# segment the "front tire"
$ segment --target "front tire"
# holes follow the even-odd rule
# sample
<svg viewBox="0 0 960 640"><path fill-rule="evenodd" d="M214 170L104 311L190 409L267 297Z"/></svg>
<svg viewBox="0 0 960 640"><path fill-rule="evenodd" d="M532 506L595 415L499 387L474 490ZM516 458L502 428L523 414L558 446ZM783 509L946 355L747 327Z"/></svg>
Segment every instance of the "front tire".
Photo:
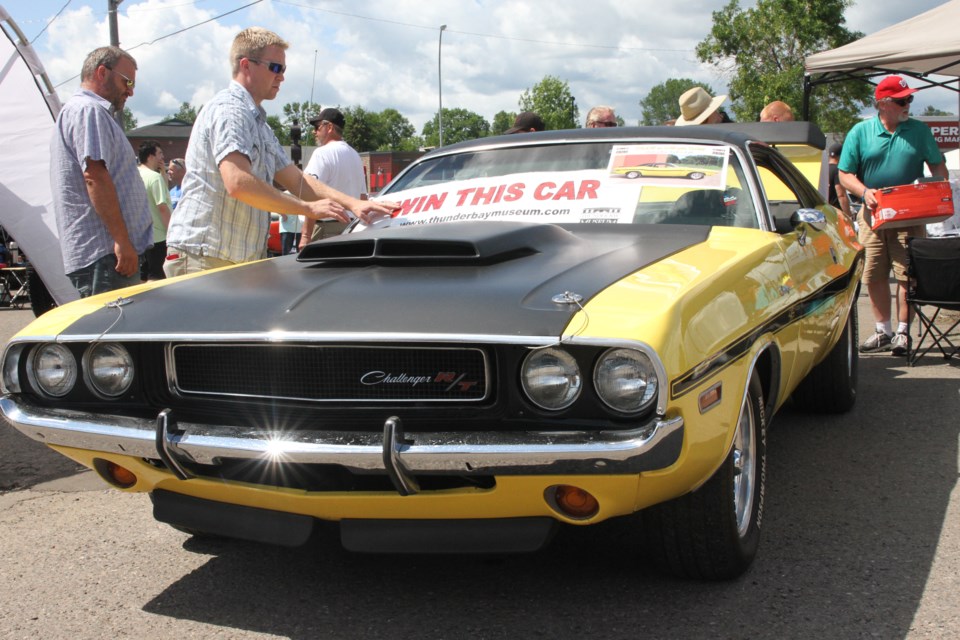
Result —
<svg viewBox="0 0 960 640"><path fill-rule="evenodd" d="M705 484L694 492L641 511L645 539L644 552L649 562L661 570L679 577L714 580L732 579L746 571L756 554L759 543L763 510L766 458L766 418L762 387L755 371L751 377L741 409L731 450L721 466Z"/></svg>
<svg viewBox="0 0 960 640"><path fill-rule="evenodd" d="M851 410L855 404L857 395L859 354L858 343L858 318L855 298L848 317L847 323L839 340L825 359L815 366L799 385L793 394L794 405L806 412L823 413L843 413Z"/></svg>
<svg viewBox="0 0 960 640"><path fill-rule="evenodd" d="M687 175L688 178L694 180L699 180L704 178L705 177L705 173L701 172L693 172Z"/></svg>
<svg viewBox="0 0 960 640"><path fill-rule="evenodd" d="M641 173L636 171L629 171L625 173L625 177L629 179L635 179L641 176Z"/></svg>

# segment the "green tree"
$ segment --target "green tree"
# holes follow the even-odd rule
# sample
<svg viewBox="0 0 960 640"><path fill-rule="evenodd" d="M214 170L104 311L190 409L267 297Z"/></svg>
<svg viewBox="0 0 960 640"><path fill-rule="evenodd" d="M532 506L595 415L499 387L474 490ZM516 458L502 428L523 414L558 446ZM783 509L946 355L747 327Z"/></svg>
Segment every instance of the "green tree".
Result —
<svg viewBox="0 0 960 640"><path fill-rule="evenodd" d="M383 130L379 116L376 112L370 112L359 106L353 106L340 108L345 118L346 124L343 137L346 142L359 152L376 151L384 141Z"/></svg>
<svg viewBox="0 0 960 640"><path fill-rule="evenodd" d="M949 112L936 108L929 104L924 111L919 115L924 116L952 116L953 114Z"/></svg>
<svg viewBox="0 0 960 640"><path fill-rule="evenodd" d="M500 135L512 127L518 113L514 112L500 111L494 117L491 127L491 135Z"/></svg>
<svg viewBox="0 0 960 640"><path fill-rule="evenodd" d="M691 88L699 86L712 95L716 95L713 89L707 84L695 81L688 78L667 79L668 80L652 87L650 92L638 102L642 110L642 118L638 124L645 126L660 125L679 116L679 99L682 94Z"/></svg>
<svg viewBox="0 0 960 640"><path fill-rule="evenodd" d="M461 108L450 109L444 108L443 115L444 145L448 145L453 143L485 137L490 135L490 126L487 120L478 114ZM436 114L425 123L422 132L424 145L434 147L439 145L438 120Z"/></svg>
<svg viewBox="0 0 960 640"><path fill-rule="evenodd" d="M532 111L538 113L543 120L547 130L570 129L579 127L579 111L575 100L570 91L568 83L556 77L547 75L537 85L524 91L520 98L519 103L521 111Z"/></svg>
<svg viewBox="0 0 960 640"><path fill-rule="evenodd" d="M122 113L122 117L123 127L125 132L137 128L138 122L128 107L124 105Z"/></svg>
<svg viewBox="0 0 960 640"><path fill-rule="evenodd" d="M267 123L273 131L281 145L291 145L291 139L289 133L289 128L285 126L280 117L275 115L269 115L267 118Z"/></svg>
<svg viewBox="0 0 960 640"><path fill-rule="evenodd" d="M392 108L388 108L378 113L381 141L377 149L383 151L414 151L418 149L420 140L416 135L416 128L400 112Z"/></svg>
<svg viewBox="0 0 960 640"><path fill-rule="evenodd" d="M312 146L316 144L312 128L309 123L309 119L319 113L322 109L321 105L317 103L309 101L302 102L295 102L284 104L282 108L283 115L282 122L287 130L287 139L290 140L289 130L294 124L296 118L298 126L301 128L301 138L300 142L301 146Z"/></svg>
<svg viewBox="0 0 960 640"><path fill-rule="evenodd" d="M182 102L177 112L168 116L167 120L177 119L185 122L194 123L197 117L199 109L187 102Z"/></svg>
<svg viewBox="0 0 960 640"><path fill-rule="evenodd" d="M707 37L697 45L696 54L701 61L711 63L728 82L733 111L738 121L756 121L763 106L772 100L784 100L799 113L802 104L805 57L815 52L835 48L856 40L864 34L848 30L845 26L844 10L853 4L853 0L758 0L754 8L742 10L737 0L731 0L723 9L713 12L713 26ZM846 81L822 85L815 90L811 104L810 118L826 132L845 132L859 120L858 114L871 98L871 86L861 81Z"/></svg>

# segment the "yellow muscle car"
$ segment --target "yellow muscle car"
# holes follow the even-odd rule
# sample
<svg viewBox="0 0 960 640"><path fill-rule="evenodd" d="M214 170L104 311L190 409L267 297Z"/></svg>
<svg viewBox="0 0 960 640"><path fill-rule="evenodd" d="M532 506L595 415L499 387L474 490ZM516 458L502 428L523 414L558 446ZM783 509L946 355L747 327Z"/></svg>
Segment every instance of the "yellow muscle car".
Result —
<svg viewBox="0 0 960 640"><path fill-rule="evenodd" d="M415 161L382 194L401 205L394 215L309 246L301 253L82 299L48 312L14 338L3 352L0 411L16 429L92 469L118 490L151 494L155 518L185 531L295 546L307 543L318 520L337 522L345 548L360 552L516 552L538 550L558 526L588 526L612 518L629 518L652 565L681 576L723 580L744 573L756 555L764 518L767 429L786 400L813 411L847 412L856 399L857 365L855 303L863 255L850 227L771 142L824 147L821 132L805 124L776 141L778 127L609 128L546 132L487 138L442 148ZM707 189L618 179L611 172L626 159L654 154L709 157L720 169Z"/></svg>

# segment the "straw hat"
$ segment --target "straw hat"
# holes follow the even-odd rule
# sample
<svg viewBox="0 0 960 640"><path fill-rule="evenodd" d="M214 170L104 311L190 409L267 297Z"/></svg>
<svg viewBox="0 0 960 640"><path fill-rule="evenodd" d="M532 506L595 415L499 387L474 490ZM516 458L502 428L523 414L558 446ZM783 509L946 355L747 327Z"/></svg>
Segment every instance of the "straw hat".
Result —
<svg viewBox="0 0 960 640"><path fill-rule="evenodd" d="M675 126L693 125L700 124L719 108L726 99L727 95L713 97L701 87L694 87L682 94L679 100L681 115L676 121Z"/></svg>

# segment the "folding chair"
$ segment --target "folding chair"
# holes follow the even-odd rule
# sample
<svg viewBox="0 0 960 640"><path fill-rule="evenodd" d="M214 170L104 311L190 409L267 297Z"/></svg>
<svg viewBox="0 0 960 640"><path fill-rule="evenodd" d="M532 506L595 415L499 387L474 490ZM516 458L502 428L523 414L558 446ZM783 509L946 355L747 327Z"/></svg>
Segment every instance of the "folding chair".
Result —
<svg viewBox="0 0 960 640"><path fill-rule="evenodd" d="M910 367L936 346L946 360L960 353L960 348L952 342L949 336L960 323L960 314L953 320L936 324L942 310L960 312L960 237L940 238L925 238L909 237L907 247L909 262L908 273L911 279L906 302L911 305L919 322L918 333L919 339L914 348L908 349L907 362ZM932 315L928 315L923 311L924 306L936 307ZM925 349L921 345L928 336L933 340ZM948 323L949 327L944 330L942 326Z"/></svg>

